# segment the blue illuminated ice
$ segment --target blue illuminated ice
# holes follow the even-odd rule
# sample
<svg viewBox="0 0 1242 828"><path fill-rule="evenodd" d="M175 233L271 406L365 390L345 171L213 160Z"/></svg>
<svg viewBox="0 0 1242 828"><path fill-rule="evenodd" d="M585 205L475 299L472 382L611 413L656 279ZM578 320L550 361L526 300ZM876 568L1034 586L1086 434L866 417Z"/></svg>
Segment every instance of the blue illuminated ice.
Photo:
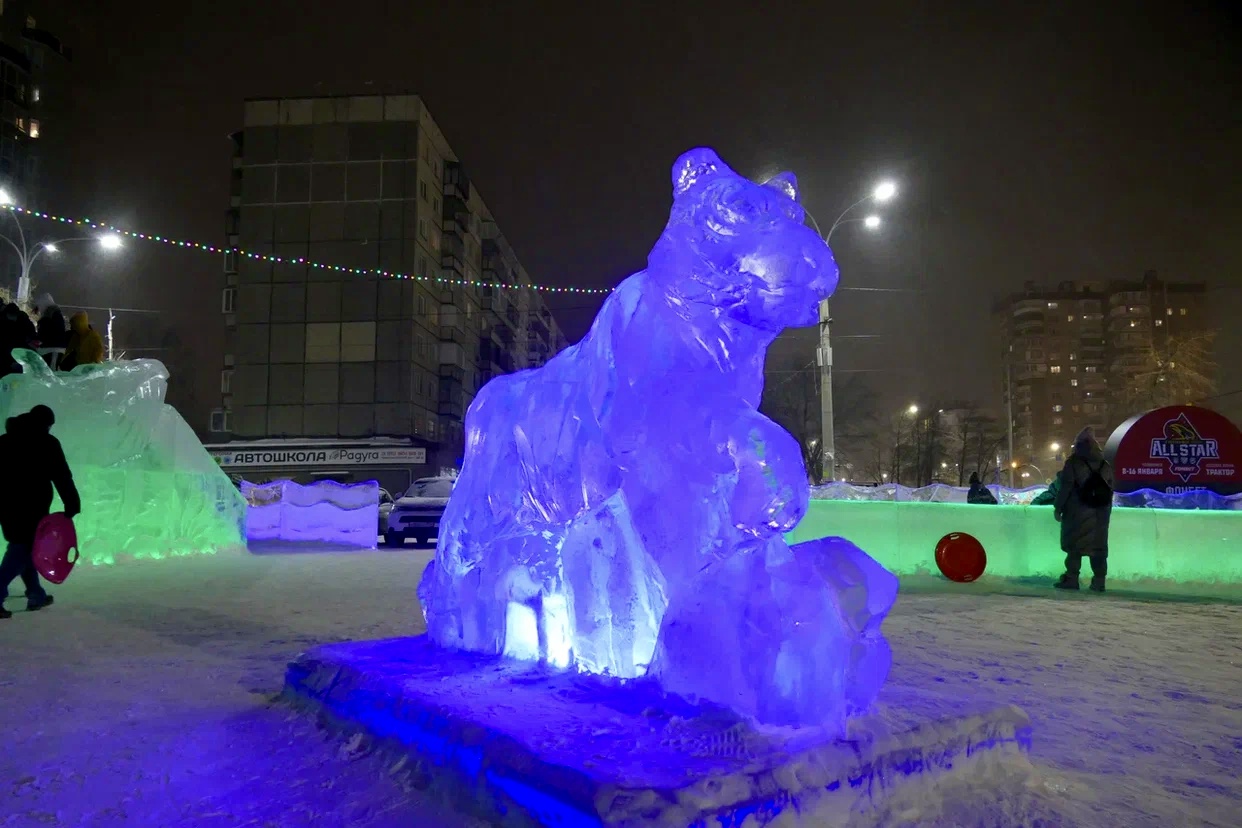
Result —
<svg viewBox="0 0 1242 828"><path fill-rule="evenodd" d="M441 646L526 659L623 678L652 675L670 692L719 703L767 724L818 726L841 733L847 717L868 707L887 675L891 654L879 627L896 597L896 579L850 542L832 537L788 547L783 537L805 514L810 491L800 449L793 437L759 411L766 348L783 328L816 323L818 301L832 294L839 274L829 247L805 223L792 174L781 174L761 186L734 173L709 149L683 154L673 169L674 198L670 218L643 271L631 276L607 299L587 336L541 368L496 378L483 388L467 413L465 464L441 524L440 545L418 588L430 637Z"/></svg>

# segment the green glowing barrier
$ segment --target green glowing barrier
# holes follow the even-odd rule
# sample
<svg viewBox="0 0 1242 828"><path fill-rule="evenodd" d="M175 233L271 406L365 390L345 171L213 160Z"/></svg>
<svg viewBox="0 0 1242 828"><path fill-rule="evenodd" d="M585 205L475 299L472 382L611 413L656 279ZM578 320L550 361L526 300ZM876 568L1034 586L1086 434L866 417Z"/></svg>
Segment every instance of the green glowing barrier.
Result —
<svg viewBox="0 0 1242 828"><path fill-rule="evenodd" d="M966 532L978 538L987 552L987 574L1002 577L1053 576L1063 572L1064 554L1060 551L1059 529L1050 506L1009 506L906 502L812 500L807 514L789 537L792 543L836 534L848 538L896 575L936 570L934 551L939 538L952 532ZM1110 579L1242 584L1242 512L1226 511L1114 508L1111 517L1109 568Z"/></svg>

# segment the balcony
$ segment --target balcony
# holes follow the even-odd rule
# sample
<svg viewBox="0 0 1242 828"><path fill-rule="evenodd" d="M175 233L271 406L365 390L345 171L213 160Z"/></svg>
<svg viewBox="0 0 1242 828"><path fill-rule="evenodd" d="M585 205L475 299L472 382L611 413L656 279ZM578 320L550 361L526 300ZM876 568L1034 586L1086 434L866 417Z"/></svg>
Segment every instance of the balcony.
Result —
<svg viewBox="0 0 1242 828"><path fill-rule="evenodd" d="M459 200L464 203L469 201L471 189L470 181L459 162L444 162L442 180L447 211L447 203L450 198Z"/></svg>

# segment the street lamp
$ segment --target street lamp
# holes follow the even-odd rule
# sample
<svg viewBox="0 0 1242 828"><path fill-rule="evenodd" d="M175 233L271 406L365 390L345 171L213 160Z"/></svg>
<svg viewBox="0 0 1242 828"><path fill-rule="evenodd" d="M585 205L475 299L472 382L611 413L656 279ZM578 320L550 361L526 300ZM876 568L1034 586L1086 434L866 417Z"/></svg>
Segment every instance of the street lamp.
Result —
<svg viewBox="0 0 1242 828"><path fill-rule="evenodd" d="M59 245L70 242L87 241L97 241L105 251L115 251L123 246L122 237L114 232L98 236L86 236L65 238L39 242L29 247L22 225L14 209L14 201L7 191L0 189L0 208L7 208L18 230L18 243L6 235L0 235L1 239L11 247L17 255L21 266L16 299L20 303L28 302L30 297L30 276L33 265L42 254L46 253L55 255L60 252Z"/></svg>
<svg viewBox="0 0 1242 828"><path fill-rule="evenodd" d="M907 412L910 416L914 416L918 414L919 410L917 405L911 404L907 410Z"/></svg>
<svg viewBox="0 0 1242 828"><path fill-rule="evenodd" d="M817 357L821 373L821 431L824 466L824 474L830 479L835 479L835 437L832 386L832 368L833 362L829 328L831 319L828 300L823 300L819 307L819 347ZM870 215L862 219L849 217L854 210L869 202L884 203L895 197L897 190L896 184L890 181L882 181L869 194L844 209L833 223L824 238L825 242L829 243L834 232L845 223L861 222L867 230L877 230L881 223L880 216Z"/></svg>
<svg viewBox="0 0 1242 828"><path fill-rule="evenodd" d="M1061 445L1057 442L1053 442L1050 446L1051 450L1054 454L1060 451Z"/></svg>

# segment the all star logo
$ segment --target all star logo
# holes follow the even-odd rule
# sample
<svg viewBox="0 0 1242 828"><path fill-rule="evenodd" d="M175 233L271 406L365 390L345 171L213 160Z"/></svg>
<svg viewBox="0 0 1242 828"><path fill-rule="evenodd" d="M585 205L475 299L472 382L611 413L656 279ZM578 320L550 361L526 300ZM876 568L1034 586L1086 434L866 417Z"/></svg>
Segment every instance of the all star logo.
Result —
<svg viewBox="0 0 1242 828"><path fill-rule="evenodd" d="M1165 423L1163 429L1163 437L1151 440L1150 458L1167 461L1170 473L1178 476L1185 482L1199 472L1201 462L1205 460L1215 460L1220 458L1217 440L1202 437L1184 413Z"/></svg>

